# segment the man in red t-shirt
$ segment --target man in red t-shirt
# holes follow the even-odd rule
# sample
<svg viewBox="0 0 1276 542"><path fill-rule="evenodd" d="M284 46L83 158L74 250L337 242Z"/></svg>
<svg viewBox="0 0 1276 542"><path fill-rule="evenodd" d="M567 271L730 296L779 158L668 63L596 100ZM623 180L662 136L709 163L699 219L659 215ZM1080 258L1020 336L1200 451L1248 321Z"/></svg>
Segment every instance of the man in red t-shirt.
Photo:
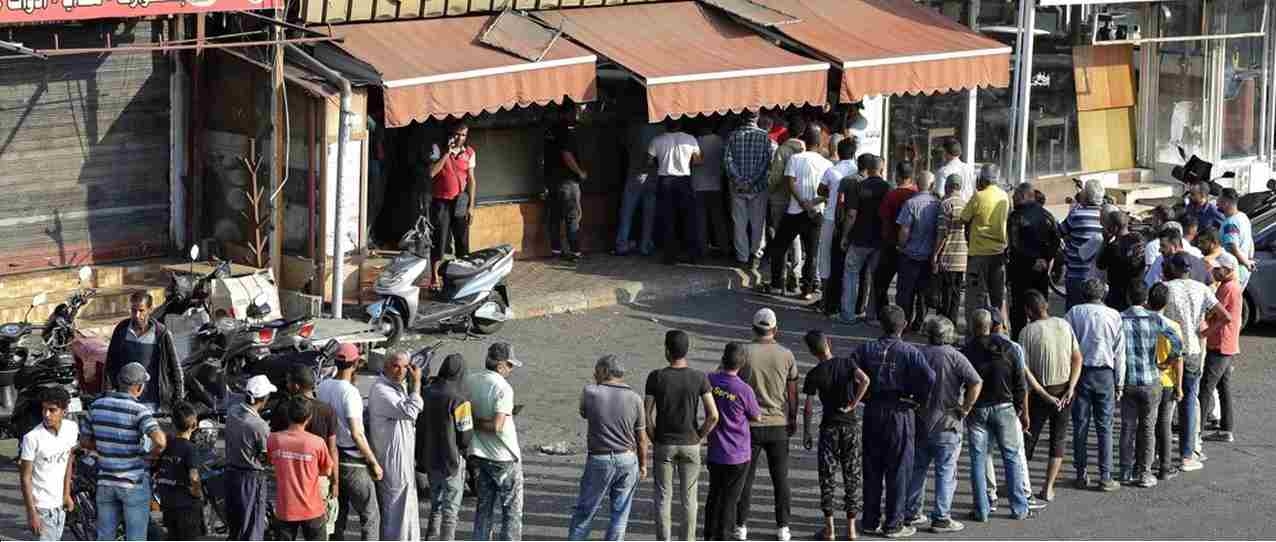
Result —
<svg viewBox="0 0 1276 542"><path fill-rule="evenodd" d="M896 221L899 211L905 202L919 191L913 181L914 171L913 163L905 161L896 165L896 188L892 189L883 199L879 209L883 242L872 283L873 306L880 308L890 304L887 298L890 284L898 270L899 253L894 241L898 235ZM873 319L878 315L868 315Z"/></svg>
<svg viewBox="0 0 1276 542"><path fill-rule="evenodd" d="M323 439L306 431L306 426L313 414L311 400L303 396L294 396L287 399L281 406L290 423L287 430L271 433L267 443L268 455L275 470L276 484L276 502L275 513L282 537L287 540L295 540L299 532L305 540L328 540L325 525L325 503L320 493L318 483L321 476L333 476L334 462Z"/></svg>
<svg viewBox="0 0 1276 542"><path fill-rule="evenodd" d="M434 229L431 257L436 275L443 256L446 252L450 241L453 245L452 253L457 257L466 257L469 253L468 233L476 202L477 187L476 170L476 150L468 144L468 127L461 120L446 124L447 140L443 148L436 143L431 150L431 189L430 220Z"/></svg>
<svg viewBox="0 0 1276 542"><path fill-rule="evenodd" d="M1231 317L1229 322L1223 325L1210 327L1206 337L1206 352L1202 378L1198 395L1202 413L1208 413L1213 409L1214 393L1217 388L1221 414L1219 430L1201 437L1205 441L1233 442L1233 405L1230 389L1230 378L1234 357L1239 354L1239 336L1242 323L1242 289L1237 278L1238 260L1228 252L1217 256L1212 273L1218 286L1215 295L1221 308Z"/></svg>

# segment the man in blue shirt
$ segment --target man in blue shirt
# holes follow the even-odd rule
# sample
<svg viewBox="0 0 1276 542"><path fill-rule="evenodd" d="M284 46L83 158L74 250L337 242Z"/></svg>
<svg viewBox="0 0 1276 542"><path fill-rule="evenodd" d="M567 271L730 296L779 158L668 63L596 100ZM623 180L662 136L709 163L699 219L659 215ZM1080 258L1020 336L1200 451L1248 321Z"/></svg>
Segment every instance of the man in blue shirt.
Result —
<svg viewBox="0 0 1276 542"><path fill-rule="evenodd" d="M166 446L166 439L150 408L139 402L150 376L141 364L134 362L123 365L116 377L116 391L108 393L94 402L88 411L88 430L83 433L81 445L84 449L98 452L96 503L98 515L96 536L100 540L114 540L120 523L124 522L125 540L145 540L150 517L151 484L148 469L160 457ZM151 440L149 454L144 445L144 436Z"/></svg>
<svg viewBox="0 0 1276 542"><path fill-rule="evenodd" d="M1209 228L1220 230L1227 218L1216 206L1213 202L1209 202L1209 185L1203 181L1191 186L1189 190L1188 203L1184 212L1197 218L1198 229L1202 230Z"/></svg>
<svg viewBox="0 0 1276 542"><path fill-rule="evenodd" d="M870 383L863 420L863 528L866 533L882 533L891 538L902 538L915 534L916 528L905 524L904 508L908 481L912 471L915 432L914 409L928 400L936 376L919 349L901 340L901 335L908 323L903 309L894 304L882 308L878 316L884 333L879 340L862 344L852 355L852 359L869 377ZM884 521L879 523L882 515L881 503L884 484L886 491L886 509Z"/></svg>

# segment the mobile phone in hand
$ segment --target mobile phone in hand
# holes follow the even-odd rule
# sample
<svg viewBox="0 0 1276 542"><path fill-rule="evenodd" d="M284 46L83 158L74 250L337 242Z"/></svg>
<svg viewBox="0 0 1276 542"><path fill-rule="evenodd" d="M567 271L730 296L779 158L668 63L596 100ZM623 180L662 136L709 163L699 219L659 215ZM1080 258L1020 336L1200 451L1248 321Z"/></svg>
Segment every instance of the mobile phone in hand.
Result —
<svg viewBox="0 0 1276 542"><path fill-rule="evenodd" d="M525 405L523 404L515 404L513 410L512 415L516 416L519 415Z"/></svg>

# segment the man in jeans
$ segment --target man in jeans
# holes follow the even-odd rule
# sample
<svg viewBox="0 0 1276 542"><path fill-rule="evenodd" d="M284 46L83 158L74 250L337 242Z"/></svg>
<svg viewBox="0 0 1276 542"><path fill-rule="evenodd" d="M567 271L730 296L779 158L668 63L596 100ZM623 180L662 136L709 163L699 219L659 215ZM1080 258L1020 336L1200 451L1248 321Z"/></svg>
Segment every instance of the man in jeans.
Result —
<svg viewBox="0 0 1276 542"><path fill-rule="evenodd" d="M980 523L988 520L991 504L988 498L986 474L990 441L995 442L1001 454L1007 481L1012 519L1025 519L1029 517L1028 496L1019 477L1023 468L1020 463L1023 429L1030 421L1023 371L1013 362L1006 342L996 340L991 333L994 317L988 309L977 309L972 313L970 324L973 339L967 343L964 352L983 382L980 392L967 421L967 431L970 444L973 490L975 504L974 519Z"/></svg>
<svg viewBox="0 0 1276 542"><path fill-rule="evenodd" d="M844 491L843 508L847 522L848 538L855 538L855 520L862 507L860 481L862 475L861 420L858 408L868 387L868 377L848 358L833 358L831 344L822 331L811 330L804 336L809 352L820 362L806 377L803 389L806 399L804 406L803 445L808 452L814 447L811 425L813 410L813 397L818 396L823 407L819 431L818 474L820 489L820 504L824 517L824 526L816 538L826 540L835 539L834 508L837 472L840 468Z"/></svg>
<svg viewBox="0 0 1276 542"><path fill-rule="evenodd" d="M857 158L860 173L864 178L850 193L842 194L847 211L841 244L846 253L844 265L841 311L838 321L845 324L854 324L865 319L867 313L875 313L876 309L871 302L871 278L876 269L883 240L880 234L880 223L876 218L882 202L891 187L882 177L882 159L874 154L865 154Z"/></svg>
<svg viewBox="0 0 1276 542"><path fill-rule="evenodd" d="M648 158L647 151L652 140L665 131L663 125L658 123L631 126L628 133L627 150L627 161L628 165L623 193L615 246L613 254L620 256L628 255L634 248L630 239L636 213L641 209L640 240L637 248L642 255L649 256L654 252L653 232L655 225L658 180Z"/></svg>
<svg viewBox="0 0 1276 542"><path fill-rule="evenodd" d="M1215 398L1213 391L1217 389L1221 410L1219 431L1204 436L1202 440L1220 442L1233 442L1233 405L1230 386L1230 374L1234 359L1239 353L1239 337L1242 324L1242 286L1237 274L1242 267L1239 261L1230 253L1225 253L1217 257L1213 274L1218 287L1215 293L1220 308L1229 315L1228 323L1210 328L1211 332L1206 338L1206 352L1203 377L1198 395L1203 412L1211 412Z"/></svg>
<svg viewBox="0 0 1276 542"><path fill-rule="evenodd" d="M669 366L648 374L645 390L646 431L655 445L656 526L659 539L667 541L674 539L672 532L673 471L678 473L683 520L682 528L677 539L691 541L695 539L698 503L698 480L701 468L700 445L718 422L718 412L711 393L710 383L705 374L688 366L686 357L689 350L689 336L681 330L670 330L665 337L665 356ZM702 425L696 425L696 411L703 406L705 419Z"/></svg>
<svg viewBox="0 0 1276 542"><path fill-rule="evenodd" d="M1176 477L1178 473L1172 462L1172 424L1177 403L1183 399L1182 385L1183 367L1183 356L1170 358L1172 346L1169 340L1162 338L1157 341L1156 358L1160 375L1161 395L1158 407L1155 435L1157 470L1157 479L1163 481ZM1155 313L1182 342L1183 335L1178 323L1162 314L1168 302L1169 294L1168 287L1163 283L1157 283L1149 290L1147 308Z"/></svg>
<svg viewBox="0 0 1276 542"><path fill-rule="evenodd" d="M844 137L837 143L836 150L839 161L825 172L819 194L827 197L819 245L819 274L824 283L821 303L824 314L834 317L840 314L843 288L842 282L844 274L845 251L842 246L841 239L847 213L847 194L856 189L860 180L857 163L853 158L858 150L858 139L854 137Z"/></svg>
<svg viewBox="0 0 1276 542"><path fill-rule="evenodd" d="M42 415L42 422L21 438L19 465L20 484L30 532L40 540L61 541L67 515L76 511L71 491L74 468L73 451L79 442L79 430L76 422L65 419L70 399L69 393L61 387L42 388L35 398Z"/></svg>
<svg viewBox="0 0 1276 542"><path fill-rule="evenodd" d="M375 540L380 534L380 514L375 494L375 482L382 479L383 471L372 450L365 433L362 396L355 385L356 374L365 364L355 344L345 343L340 346L335 356L338 373L334 378L324 380L318 387L317 398L332 408L337 418L336 441L338 452L339 486L335 538L343 540L352 507L361 520L361 540Z"/></svg>
<svg viewBox="0 0 1276 542"><path fill-rule="evenodd" d="M588 179L588 175L578 160L578 146L576 136L578 109L574 104L566 104L560 111L561 117L560 122L547 132L544 144L544 175L548 184L549 196L547 203L549 236L551 255L555 257L563 255L570 260L577 260L581 255L578 236L581 222L580 185ZM567 253L563 253L560 234L562 228L566 229Z"/></svg>
<svg viewBox="0 0 1276 542"><path fill-rule="evenodd" d="M1068 405L1072 402L1081 373L1083 360L1079 344L1067 320L1050 316L1048 299L1037 290L1030 290L1024 295L1025 311L1029 321L1020 333L1019 341L1025 352L1031 416L1025 459L1030 461L1035 453L1036 446L1045 427L1049 422L1048 464L1045 478L1037 498L1046 502L1053 500L1055 483L1062 468L1069 417Z"/></svg>
<svg viewBox="0 0 1276 542"><path fill-rule="evenodd" d="M976 308L990 305L1002 312L1005 293L1005 252L1007 248L1007 222L1010 209L1010 201L1004 190L998 185L1000 174L999 166L988 164L981 169L976 186L978 190L962 210L961 220L967 226L969 238L965 304L968 319Z"/></svg>
<svg viewBox="0 0 1276 542"><path fill-rule="evenodd" d="M514 357L510 344L498 341L490 346L485 361L485 369L469 376L464 381L472 405L475 429L469 452L469 459L478 466L477 499L474 521L474 540L521 540L523 524L523 473L521 463L521 452L514 420L514 392L507 379L514 369L524 365Z"/></svg>
<svg viewBox="0 0 1276 542"><path fill-rule="evenodd" d="M1127 350L1123 331L1121 314L1102 303L1107 289L1102 279L1090 278L1081 283L1081 292L1077 297L1084 302L1074 306L1067 313L1065 318L1075 333L1083 355L1083 364L1081 376L1071 408L1073 431L1073 462L1076 473L1075 486L1079 489L1090 489L1090 479L1086 472L1088 460L1088 434L1092 418L1097 428L1100 489L1109 492L1118 490L1121 486L1112 478L1112 429L1114 404L1124 385Z"/></svg>
<svg viewBox="0 0 1276 542"><path fill-rule="evenodd" d="M1181 357L1182 346L1178 336L1160 316L1144 307L1148 296L1148 289L1136 279L1127 290L1129 307L1122 314L1122 326L1126 348L1124 390L1117 393L1121 403L1122 425L1120 437L1120 470L1119 481L1145 488L1154 487L1158 482L1150 470L1154 452L1154 436L1158 407L1162 392L1161 379L1156 355L1158 340L1170 341L1171 349L1168 357L1172 359Z"/></svg>
<svg viewBox="0 0 1276 542"><path fill-rule="evenodd" d="M416 443L417 471L427 473L431 504L425 538L432 540L454 540L465 485L466 469L464 455L471 443L473 434L472 406L462 386L465 372L465 361L461 354L450 354L444 360L433 380L423 393L423 409L417 421Z"/></svg>
<svg viewBox="0 0 1276 542"><path fill-rule="evenodd" d="M927 312L926 294L932 281L930 259L934 250L940 211L940 200L929 191L934 175L925 171L917 176L917 193L904 203L896 218L899 273L896 304L904 308L910 322L910 328L916 331L921 329L922 322Z"/></svg>
<svg viewBox="0 0 1276 542"><path fill-rule="evenodd" d="M610 520L605 540L623 540L633 499L637 491L639 481L647 474L647 442L642 399L623 380L626 370L615 355L607 355L597 361L594 371L595 384L587 385L582 392L580 403L580 414L588 423L587 446L588 457L580 483L580 489L569 527L569 540L588 540L593 518L605 498L610 497Z"/></svg>
<svg viewBox="0 0 1276 542"><path fill-rule="evenodd" d="M741 126L731 133L724 148L724 165L730 191L733 227L734 255L737 263L756 269L761 254L768 205L767 176L775 145L767 136L766 130L759 126L758 112L746 109L741 116ZM770 119L765 119L769 126Z"/></svg>
<svg viewBox="0 0 1276 542"><path fill-rule="evenodd" d="M933 462L935 470L935 505L929 519L931 532L946 533L961 531L965 526L950 517L952 500L956 489L956 476L962 441L962 422L973 408L982 387L982 380L965 355L951 345L956 338L955 326L946 317L938 316L927 320L925 330L930 345L921 351L935 375L935 382L928 399L918 413L917 439L905 507L905 517L911 518L914 526L925 522L922 512L927 474Z"/></svg>
<svg viewBox="0 0 1276 542"><path fill-rule="evenodd" d="M878 210L878 214L883 242L873 279L872 293L874 306L883 307L889 304L888 295L890 284L899 271L900 259L897 218L903 205L919 192L914 180L914 170L912 162L898 162L895 169L895 187L887 193ZM908 307L900 307L905 309L906 315L910 314Z"/></svg>
<svg viewBox="0 0 1276 542"><path fill-rule="evenodd" d="M115 540L119 525L123 522L126 540L146 540L150 517L151 477L147 467L158 460L166 446L166 436L153 416L151 409L139 402L150 376L141 364L132 361L120 369L115 380L116 389L93 402L88 411L88 427L81 437L81 447L87 451L97 451L99 456L96 496L98 540ZM149 454L144 447L144 437L151 439Z"/></svg>
<svg viewBox="0 0 1276 542"><path fill-rule="evenodd" d="M789 440L797 430L798 392L797 384L799 377L794 354L776 341L779 320L770 308L762 308L755 312L752 320L753 342L747 346L749 364L739 373L754 391L761 410L760 420L751 423L752 462L746 479L744 492L737 508L735 535L738 540L747 539L747 525L752 497L752 490L761 456L765 454L774 491L775 523L777 527L776 539L786 541L790 539L791 488L789 481Z"/></svg>

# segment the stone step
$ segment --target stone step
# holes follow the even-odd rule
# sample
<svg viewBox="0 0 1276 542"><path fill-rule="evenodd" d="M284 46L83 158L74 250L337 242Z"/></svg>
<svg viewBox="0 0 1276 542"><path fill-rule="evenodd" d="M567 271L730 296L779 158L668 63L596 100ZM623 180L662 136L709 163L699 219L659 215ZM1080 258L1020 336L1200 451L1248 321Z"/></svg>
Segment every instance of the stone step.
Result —
<svg viewBox="0 0 1276 542"><path fill-rule="evenodd" d="M165 287L152 285L122 285L108 288L99 288L97 294L80 312L78 317L82 319L108 315L129 314L129 297L134 291L143 290L149 292L157 305L164 301ZM0 322L11 322L22 321L29 307L30 299L8 297L0 299ZM48 300L46 304L34 307L27 318L28 322L43 323L56 307L70 296L74 290L48 291Z"/></svg>
<svg viewBox="0 0 1276 542"><path fill-rule="evenodd" d="M31 272L14 275L0 276L0 299L23 298L28 300L39 292L71 291L79 286L78 268L66 268ZM88 285L97 288L108 288L122 286L125 282L125 268L121 266L97 266L92 268L93 274Z"/></svg>

